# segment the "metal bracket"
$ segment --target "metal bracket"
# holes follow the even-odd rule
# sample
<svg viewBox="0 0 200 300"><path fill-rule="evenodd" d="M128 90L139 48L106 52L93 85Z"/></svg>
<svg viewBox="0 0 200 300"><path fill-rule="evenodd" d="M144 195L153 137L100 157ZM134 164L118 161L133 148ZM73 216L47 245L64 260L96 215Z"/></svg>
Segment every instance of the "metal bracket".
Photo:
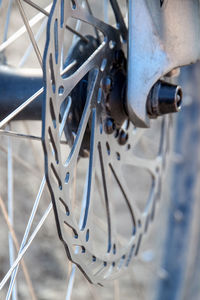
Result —
<svg viewBox="0 0 200 300"><path fill-rule="evenodd" d="M200 5L199 0L172 0L164 1L160 6L160 1L156 0L149 1L145 0L136 1L129 0L129 44L128 67L128 77L127 106L129 117L136 127L149 127L149 118L146 109L146 101L149 93L153 85L163 76L175 68L196 62L200 57Z"/></svg>

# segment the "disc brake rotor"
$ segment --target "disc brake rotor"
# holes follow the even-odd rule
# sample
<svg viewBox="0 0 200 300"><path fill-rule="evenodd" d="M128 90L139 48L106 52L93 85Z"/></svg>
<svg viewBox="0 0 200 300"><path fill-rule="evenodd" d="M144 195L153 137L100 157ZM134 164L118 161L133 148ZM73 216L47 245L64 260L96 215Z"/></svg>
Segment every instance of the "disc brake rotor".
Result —
<svg viewBox="0 0 200 300"><path fill-rule="evenodd" d="M48 23L46 48L44 59L45 81L45 108L43 112L43 143L45 155L45 170L48 186L51 194L59 237L64 244L68 258L78 266L90 282L102 285L106 281L114 278L129 266L132 259L137 256L143 236L147 230L150 222L154 217L154 210L161 191L161 177L167 150L168 118L162 119L157 152L155 156L146 158L141 153L140 140L145 131L134 127L127 118L123 100L126 73L125 58L121 59L122 49L120 31L96 18L85 7L78 5L76 1L54 1ZM88 34L80 35L78 39L72 35L70 40L70 32L77 33L77 22L84 27L88 24ZM142 169L149 175L150 183L147 189L140 175ZM138 186L140 190L148 189L148 195L136 202ZM96 34L91 36L91 30Z"/></svg>

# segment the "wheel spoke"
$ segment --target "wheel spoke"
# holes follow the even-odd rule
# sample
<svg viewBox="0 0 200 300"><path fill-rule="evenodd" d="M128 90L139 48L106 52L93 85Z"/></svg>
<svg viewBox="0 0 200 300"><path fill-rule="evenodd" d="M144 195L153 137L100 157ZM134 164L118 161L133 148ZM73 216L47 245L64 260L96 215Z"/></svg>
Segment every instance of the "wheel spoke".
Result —
<svg viewBox="0 0 200 300"><path fill-rule="evenodd" d="M15 117L31 103L36 99L43 93L44 89L43 87L39 90L33 95L29 98L23 103L19 106L11 113L5 118L0 122L0 128L1 128L14 119L14 117Z"/></svg>
<svg viewBox="0 0 200 300"><path fill-rule="evenodd" d="M92 15L93 17L93 13L90 5L88 0L85 0L85 2L87 6L88 10L91 16ZM96 28L95 26L94 29L98 42L100 42L100 37L97 29Z"/></svg>
<svg viewBox="0 0 200 300"><path fill-rule="evenodd" d="M40 200L42 196L43 191L46 183L46 180L44 176L40 186L35 202L31 212L31 214L29 218L25 232L21 243L20 248L18 245L18 250L19 254L20 254L24 247L27 241L29 234L30 231L32 226L33 221L37 211ZM10 287L11 292L15 281L18 269L18 264L12 275L10 286Z"/></svg>
<svg viewBox="0 0 200 300"><path fill-rule="evenodd" d="M62 76L66 73L70 71L74 66L75 68L75 66L77 63L77 61L75 60L72 62L63 69L60 75Z"/></svg>
<svg viewBox="0 0 200 300"><path fill-rule="evenodd" d="M26 28L27 27L23 26L17 31L9 38L3 43L0 46L0 52L2 52L4 50L25 33L26 33ZM35 25L45 17L45 15L41 13L38 13L37 15L32 18L29 22L29 26L32 28ZM46 7L45 10L49 12L51 8L51 5L50 5Z"/></svg>
<svg viewBox="0 0 200 300"><path fill-rule="evenodd" d="M0 198L0 207L3 214L5 220L7 224L8 228L9 231L12 236L16 250L17 251L19 251L19 244L14 230L9 220L9 218L8 214L6 210L6 208L3 201L1 197ZM36 299L34 290L29 275L27 268L23 259L21 261L22 268L25 278L26 281L29 288L31 299L34 300Z"/></svg>
<svg viewBox="0 0 200 300"><path fill-rule="evenodd" d="M8 8L7 12L7 16L5 25L4 32L3 42L5 42L7 40L9 25L10 21L11 7L12 9L13 0L9 0Z"/></svg>
<svg viewBox="0 0 200 300"><path fill-rule="evenodd" d="M82 114L81 120L78 128L77 135L76 137L69 156L66 162L66 166L70 164L72 168L73 169L78 157L81 145L84 135L86 128L91 112L91 103L95 93L96 93L96 90L95 89L98 76L98 72L94 72L94 79L92 83L91 81L91 85L87 96L86 102L83 113Z"/></svg>
<svg viewBox="0 0 200 300"><path fill-rule="evenodd" d="M17 266L20 262L26 252L30 246L45 221L52 209L52 202L48 207L40 221L31 235L27 242L24 246L22 250L18 255L12 266L7 273L3 279L0 283L0 290L1 290L12 274L13 271Z"/></svg>
<svg viewBox="0 0 200 300"><path fill-rule="evenodd" d="M69 275L69 279L67 287L67 291L65 300L71 300L72 292L74 285L75 280L76 266L77 265L73 264L72 265L71 271Z"/></svg>
<svg viewBox="0 0 200 300"><path fill-rule="evenodd" d="M22 0L27 3L42 13L46 16L49 17L49 12L48 12L44 9L36 4L30 0ZM69 26L67 25L65 25L66 29L67 29L72 32L72 33L76 35L86 42L88 42L88 39L78 32Z"/></svg>
<svg viewBox="0 0 200 300"><path fill-rule="evenodd" d="M48 11L47 11L32 1L30 0L22 0L25 2L36 9L37 10L44 14L44 15L49 16L49 15Z"/></svg>
<svg viewBox="0 0 200 300"><path fill-rule="evenodd" d="M74 29L67 25L65 25L66 29L68 30L79 37L80 38L85 42L87 43L90 41L80 33Z"/></svg>
<svg viewBox="0 0 200 300"><path fill-rule="evenodd" d="M20 247L18 247L18 256L22 251L23 249L26 244L31 228L37 211L42 195L45 187L46 181L45 177L43 177L38 193L32 209L31 214L29 218L22 241ZM19 263L14 270L12 274L10 283L9 288L8 294L11 294L13 287L15 283L16 278L19 266Z"/></svg>
<svg viewBox="0 0 200 300"><path fill-rule="evenodd" d="M42 137L36 136L25 134L19 133L12 131L8 130L4 130L0 129L0 135L10 136L11 137L22 138L34 140L39 141L43 140L40 138Z"/></svg>
<svg viewBox="0 0 200 300"><path fill-rule="evenodd" d="M18 68L22 67L25 63L30 55L33 49L33 48L32 44L30 44L20 61L18 65ZM46 27L47 23L47 19L45 19L42 23L37 33L34 38L37 43L40 38Z"/></svg>
<svg viewBox="0 0 200 300"><path fill-rule="evenodd" d="M91 87L88 94L90 97L91 99L91 88L93 92L94 86L95 84L99 74L99 70L93 68L97 67L96 66L96 62L101 55L101 51L103 50L104 46L105 45L102 45L98 47L94 52L81 66L72 76L73 80L72 80L69 78L60 80L62 84L64 87L64 92L62 96L58 100L60 103L61 104L71 92L84 77L84 76L88 74L86 73L93 72L93 82L91 83ZM61 74L66 72L63 71ZM71 66L72 68L71 64L68 66Z"/></svg>
<svg viewBox="0 0 200 300"><path fill-rule="evenodd" d="M29 35L29 37L33 46L34 49L37 57L40 64L41 68L43 68L42 61L42 57L39 49L34 37L32 30L30 26L26 15L20 0L16 0L19 8L20 13L24 22L26 28Z"/></svg>
<svg viewBox="0 0 200 300"><path fill-rule="evenodd" d="M8 138L8 216L10 224L13 228L13 218L14 220L13 211L13 167L12 148L12 143L9 137ZM9 230L8 236L9 246L9 250L10 266L12 266L15 257L14 248L14 243L12 235L10 231ZM17 299L17 288L16 283L13 288L12 295L13 300Z"/></svg>
<svg viewBox="0 0 200 300"><path fill-rule="evenodd" d="M86 129L87 123L89 119L91 111L90 110L89 103L86 103L86 105L80 122L77 134L69 156L66 161L65 166L69 166L70 163L73 170L75 164L76 164L79 154L80 149L84 135Z"/></svg>
<svg viewBox="0 0 200 300"><path fill-rule="evenodd" d="M68 101L67 106L64 112L62 120L59 131L59 137L61 138L63 132L66 124L67 119L71 106L71 97L68 97Z"/></svg>
<svg viewBox="0 0 200 300"><path fill-rule="evenodd" d="M22 166L29 171L35 174L35 176L38 176L38 172L35 170L31 168L30 164L26 163L23 159L18 156L20 155L15 155L13 152L13 159ZM7 150L4 146L0 145L0 149L3 153L7 154Z"/></svg>
<svg viewBox="0 0 200 300"><path fill-rule="evenodd" d="M124 19L123 17L117 1L118 0L110 0L111 5L114 12L117 24L119 27L119 29L124 40L127 41L127 36L128 32L125 24Z"/></svg>

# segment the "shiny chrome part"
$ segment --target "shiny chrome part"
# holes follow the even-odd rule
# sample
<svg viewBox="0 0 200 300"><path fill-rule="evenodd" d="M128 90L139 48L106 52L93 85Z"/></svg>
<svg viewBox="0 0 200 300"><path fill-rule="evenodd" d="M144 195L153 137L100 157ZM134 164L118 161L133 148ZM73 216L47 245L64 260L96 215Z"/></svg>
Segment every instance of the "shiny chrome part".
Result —
<svg viewBox="0 0 200 300"><path fill-rule="evenodd" d="M119 136L118 141L120 145L125 145L128 141L128 134L123 130L121 130L119 134Z"/></svg>
<svg viewBox="0 0 200 300"><path fill-rule="evenodd" d="M115 127L114 120L110 118L107 118L104 123L104 130L106 134L113 134L113 133L115 129Z"/></svg>
<svg viewBox="0 0 200 300"><path fill-rule="evenodd" d="M0 52L2 52L6 49L13 43L23 35L26 33L26 28L24 24L23 26L12 35L5 41L0 45ZM31 28L37 24L43 19L45 18L45 15L40 12L38 14L28 21L29 25ZM52 5L50 3L45 9L47 12L50 11Z"/></svg>
<svg viewBox="0 0 200 300"><path fill-rule="evenodd" d="M128 70L128 79L127 104L129 117L135 126L140 127L149 127L149 118L146 109L146 103L148 95L153 85L163 76L175 68L195 62L200 58L200 21L199 0L171 0L165 1L161 7L159 1L155 0L150 1L146 0L137 1L129 0L129 47Z"/></svg>
<svg viewBox="0 0 200 300"><path fill-rule="evenodd" d="M14 204L13 181L14 183L13 176L13 159L12 150L13 152L12 146L12 142L8 136L8 214L11 226L14 226L13 206ZM15 256L15 251L13 238L10 232L8 233L9 245L9 251L10 263L10 267L12 267L13 262L14 264ZM12 294L12 298L13 300L17 300L18 299L17 294L17 288L16 283L13 288ZM9 126L8 129L10 129Z"/></svg>
<svg viewBox="0 0 200 300"><path fill-rule="evenodd" d="M20 289L22 285L27 284L30 295L26 296L31 299L36 299L30 275L30 270L25 263L23 257L34 240L52 208L51 204L38 223L36 220L36 212L46 180L43 178L42 187L33 203L33 209L30 213L30 218L27 214L27 220L23 208L20 218L28 222L23 238L23 230L25 229L24 225L21 232L22 244L17 241L19 237L17 231L16 226L18 218L16 213L20 212L19 206L19 202L15 206L18 197L23 201L23 197L19 197L19 190L23 190L22 186L18 190L16 182L16 169L14 160L18 162L29 170L29 176L34 172L31 164L26 161L27 157L26 151L22 147L23 158L18 157L16 143L13 143L13 138L20 138L33 139L41 141L41 136L34 136L30 134L24 134L20 132L8 130L4 130L7 124L11 125L11 121L18 119L20 113L26 115L26 113L22 111L26 108L33 113L33 109L29 107L43 93L42 82L42 70L39 72L29 69L29 73L26 69L20 70L10 65L18 65L18 60L16 57L21 46L22 49L21 55L24 55L23 48L18 40L26 32L26 27L29 28L28 32L31 38L32 27L42 20L45 16L38 14L29 21L26 14L21 6L21 2L18 1L25 25L16 31L20 23L15 17L18 12L17 4L12 6L12 13L10 10L12 1L9 1L8 12L5 16L6 20L3 42L0 46L1 55L6 58L2 60L3 65L0 66L0 88L1 92L0 103L1 103L0 112L1 117L0 126L1 135L7 134L9 142L7 152L5 148L5 139L1 136L1 149L8 153L8 189L1 188L0 205L1 212L6 224L1 223L2 231L8 231L9 243L8 249L6 242L2 240L2 249L7 252L3 260L10 262L10 266L3 267L0 285L1 294L0 299L16 299L21 298ZM3 21L8 1L3 1L1 8L1 19ZM22 280L17 277L19 265L21 270L23 270L24 276ZM14 54L12 54L13 50L8 47L15 41L19 42L17 47L15 43ZM31 66L36 67L38 62L35 60ZM6 198L8 198L8 209L6 209ZM3 167L3 173L6 178L6 171ZM39 47L35 43L34 51ZM49 12L51 5L46 8ZM29 48L30 44L24 44ZM14 56L14 62L10 58ZM4 184L3 176L2 175L1 179ZM28 57L28 52L24 58ZM41 111L41 102L40 104L40 113ZM34 44L34 38L32 33L33 41ZM39 117L41 120L41 112ZM16 276L18 280L15 282ZM13 30L16 33L12 34Z"/></svg>
<svg viewBox="0 0 200 300"><path fill-rule="evenodd" d="M127 268L132 260L137 257L143 237L154 217L155 207L161 191L161 179L166 158L169 127L169 119L165 118L159 123L160 133L158 138L156 154L147 158L139 155L134 151L144 134L143 130L135 128L124 112L123 98L125 85L125 70L120 65L126 62L122 49L122 39L125 43L126 32L119 9L114 0L110 2L116 18L117 27L111 26L96 18L87 7L80 6L77 0L71 1L55 1L49 19L47 31L47 40L44 60L45 72L45 98L43 116L43 144L45 156L45 172L48 186L51 194L59 237L63 243L68 257L72 262L76 264L90 282L101 285L114 278ZM85 55L88 43L75 41L63 57L63 51L67 34L65 26L72 18L90 25L97 41L96 30L98 30L100 40L91 54ZM133 178L140 178L138 174L142 169L150 181L146 196L137 203L134 193L139 184L133 184ZM63 61L69 63L74 60L73 53L77 47L81 46L82 56L85 56L85 62L75 55L76 66L62 77ZM129 230L124 233L119 233L124 221L120 220L122 211L116 208L120 202L124 207L126 222L129 222ZM116 125L113 121L112 115L116 116L121 113L123 117ZM63 135L68 143L68 148L62 148L60 142ZM76 171L80 167L83 178L76 178ZM119 104L113 112L115 98ZM140 208L140 204L144 199L144 208ZM76 192L74 200L73 198L74 184ZM115 81L115 74L119 75L118 80ZM64 14L60 12L63 4ZM112 67L117 65L116 72ZM112 80L107 79L112 75ZM78 93L79 88L83 93Z"/></svg>
<svg viewBox="0 0 200 300"><path fill-rule="evenodd" d="M162 81L158 81L153 87L151 90L147 100L147 112L150 118L156 118L163 115L180 111L182 103L182 91L180 86L175 85Z"/></svg>
<svg viewBox="0 0 200 300"><path fill-rule="evenodd" d="M19 8L20 13L24 22L26 29L29 35L29 37L31 41L32 45L34 49L39 62L42 69L42 57L38 46L35 40L35 38L33 34L32 29L28 21L28 19L24 10L22 4L20 0L18 0L16 1Z"/></svg>

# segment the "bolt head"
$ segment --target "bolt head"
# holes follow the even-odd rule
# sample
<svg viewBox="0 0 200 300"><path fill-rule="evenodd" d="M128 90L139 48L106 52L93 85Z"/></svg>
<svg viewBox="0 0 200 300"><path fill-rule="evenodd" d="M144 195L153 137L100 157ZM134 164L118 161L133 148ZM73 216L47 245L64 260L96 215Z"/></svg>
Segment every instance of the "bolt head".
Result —
<svg viewBox="0 0 200 300"><path fill-rule="evenodd" d="M107 118L105 121L104 126L104 130L106 134L112 134L114 132L115 128L114 120L110 118Z"/></svg>
<svg viewBox="0 0 200 300"><path fill-rule="evenodd" d="M112 81L110 77L108 76L106 76L106 77L102 79L102 87L103 91L107 94L111 91L112 83Z"/></svg>
<svg viewBox="0 0 200 300"><path fill-rule="evenodd" d="M127 142L128 138L128 134L123 130L121 130L119 136L118 141L120 145L125 145Z"/></svg>

